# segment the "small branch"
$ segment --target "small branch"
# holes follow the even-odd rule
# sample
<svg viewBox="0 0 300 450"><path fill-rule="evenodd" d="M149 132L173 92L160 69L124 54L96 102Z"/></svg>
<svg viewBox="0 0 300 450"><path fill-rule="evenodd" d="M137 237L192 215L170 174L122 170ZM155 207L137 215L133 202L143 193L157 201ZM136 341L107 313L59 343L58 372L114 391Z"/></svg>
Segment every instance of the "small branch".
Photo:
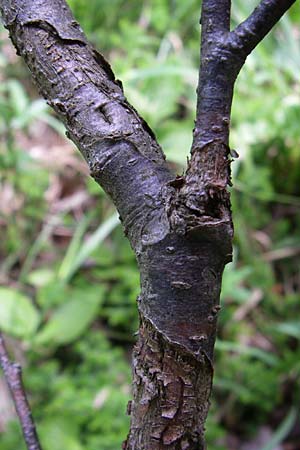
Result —
<svg viewBox="0 0 300 450"><path fill-rule="evenodd" d="M217 223L230 224L230 218L229 195L226 187L231 183L230 177L229 136L232 99L235 81L248 55L296 0L262 0L259 5L247 19L237 27L234 31L230 32L230 0L202 0L202 10L201 51L199 81L197 91L197 105L196 118L190 159L184 182L181 189L177 190L176 199L177 210L175 218L178 223L183 221L182 217L191 211L196 212L197 219L201 218L201 223ZM177 205L181 205L183 212L177 213L181 210Z"/></svg>
<svg viewBox="0 0 300 450"><path fill-rule="evenodd" d="M246 20L239 25L230 33L232 46L238 50L243 52L247 56L268 33L290 7L294 4L296 0L262 0L260 3Z"/></svg>
<svg viewBox="0 0 300 450"><path fill-rule="evenodd" d="M17 364L10 361L2 334L0 332L0 364L4 373L4 376L12 396L16 411L18 415L22 429L25 442L28 450L41 450L41 448L31 413L29 404L27 400L22 380L22 376L21 367Z"/></svg>

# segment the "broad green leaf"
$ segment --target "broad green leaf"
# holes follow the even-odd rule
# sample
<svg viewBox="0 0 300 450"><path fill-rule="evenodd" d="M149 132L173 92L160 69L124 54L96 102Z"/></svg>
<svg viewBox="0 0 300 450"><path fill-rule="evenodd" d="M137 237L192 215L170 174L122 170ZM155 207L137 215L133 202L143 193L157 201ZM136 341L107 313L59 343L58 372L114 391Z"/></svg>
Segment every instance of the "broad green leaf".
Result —
<svg viewBox="0 0 300 450"><path fill-rule="evenodd" d="M36 343L41 345L48 344L66 344L71 342L78 338L86 329L96 317L99 305L104 301L104 288L99 286L91 292L83 290L79 290L73 293L73 298L65 303L55 310L52 316L43 328L36 338Z"/></svg>
<svg viewBox="0 0 300 450"><path fill-rule="evenodd" d="M40 320L39 314L37 310L33 305L31 299L18 291L11 288L2 287L0 290L0 328L7 333L20 338L27 338L33 335L36 330Z"/></svg>

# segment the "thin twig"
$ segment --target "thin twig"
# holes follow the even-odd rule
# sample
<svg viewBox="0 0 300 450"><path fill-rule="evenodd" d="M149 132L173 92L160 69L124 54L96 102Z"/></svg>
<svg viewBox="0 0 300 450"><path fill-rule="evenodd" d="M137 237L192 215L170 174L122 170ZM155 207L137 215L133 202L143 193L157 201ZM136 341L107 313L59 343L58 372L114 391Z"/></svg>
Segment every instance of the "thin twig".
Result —
<svg viewBox="0 0 300 450"><path fill-rule="evenodd" d="M29 404L27 399L22 380L22 373L20 365L12 362L9 358L2 334L0 332L0 364L4 373L5 379L9 388L22 429L25 442L28 450L41 450L41 448L32 416Z"/></svg>

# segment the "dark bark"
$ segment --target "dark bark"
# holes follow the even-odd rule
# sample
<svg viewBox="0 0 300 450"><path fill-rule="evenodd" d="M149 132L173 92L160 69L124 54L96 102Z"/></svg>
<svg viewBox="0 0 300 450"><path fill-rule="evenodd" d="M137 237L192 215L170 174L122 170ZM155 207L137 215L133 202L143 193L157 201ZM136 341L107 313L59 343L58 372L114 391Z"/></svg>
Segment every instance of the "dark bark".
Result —
<svg viewBox="0 0 300 450"><path fill-rule="evenodd" d="M258 6L246 20L238 26L236 28L231 34L231 44L232 48L241 53L248 55L269 32L288 9L294 4L296 0L262 0Z"/></svg>
<svg viewBox="0 0 300 450"><path fill-rule="evenodd" d="M119 212L127 235L136 254L141 274L141 294L138 299L140 322L139 338L133 354L134 397L130 407L131 429L123 448L129 450L193 450L205 448L204 437L204 425L208 410L213 372L213 351L216 333L220 288L224 265L231 260L231 242L233 233L228 186L230 182L230 150L228 144L231 104L235 80L248 54L294 1L262 1L260 7L242 24L230 33L230 0L202 0L202 14L201 61L196 118L191 156L185 175L175 178L166 165L164 156L151 130L125 98L121 84L116 80L108 63L87 41L63 0L2 0L1 9L5 24L19 53L25 60L41 92L65 123L69 136L76 144L90 166L91 174L103 187L112 198Z"/></svg>
<svg viewBox="0 0 300 450"><path fill-rule="evenodd" d="M25 442L28 450L41 450L41 449L34 422L31 413L30 407L27 399L22 380L22 373L20 365L17 364L10 361L9 357L2 334L0 332L0 365L2 368L6 382L9 388L22 429Z"/></svg>

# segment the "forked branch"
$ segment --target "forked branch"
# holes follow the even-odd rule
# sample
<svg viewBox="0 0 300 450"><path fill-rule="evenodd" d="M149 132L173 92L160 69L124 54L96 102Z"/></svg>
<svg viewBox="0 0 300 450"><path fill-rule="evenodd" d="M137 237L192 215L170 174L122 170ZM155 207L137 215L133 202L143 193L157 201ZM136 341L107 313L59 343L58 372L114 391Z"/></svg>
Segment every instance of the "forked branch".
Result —
<svg viewBox="0 0 300 450"><path fill-rule="evenodd" d="M27 399L22 380L22 373L20 365L15 363L10 360L4 341L2 334L0 332L0 364L2 368L6 382L9 388L22 429L25 442L28 450L41 450L41 448L32 416L29 404Z"/></svg>
<svg viewBox="0 0 300 450"><path fill-rule="evenodd" d="M243 66L247 57L296 0L262 0L256 8L247 19L230 32L230 14L231 0L203 0L201 18L202 27L201 36L201 50L199 82L197 91L198 95L196 122L192 152L215 140L228 145L231 106L234 84L239 72Z"/></svg>

